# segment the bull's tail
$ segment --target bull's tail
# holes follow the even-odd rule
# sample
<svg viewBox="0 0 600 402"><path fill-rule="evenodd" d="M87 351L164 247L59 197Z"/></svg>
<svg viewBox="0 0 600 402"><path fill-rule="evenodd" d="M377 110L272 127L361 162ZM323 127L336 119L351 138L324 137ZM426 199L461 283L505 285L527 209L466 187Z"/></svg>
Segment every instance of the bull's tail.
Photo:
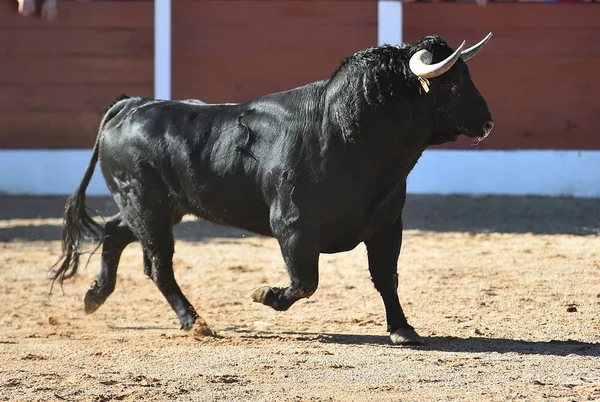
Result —
<svg viewBox="0 0 600 402"><path fill-rule="evenodd" d="M91 158L81 182L75 193L68 198L66 202L61 236L62 246L62 253L58 260L51 268L52 287L57 279L62 286L63 281L74 276L79 268L79 260L82 253L81 248L86 238L92 238L100 243L92 253L96 251L102 243L104 236L104 228L92 219L86 211L85 202L87 188L92 178L98 159L100 142L105 124L116 116L124 107L123 103L119 104L120 100L130 98L123 94L110 106L101 122Z"/></svg>

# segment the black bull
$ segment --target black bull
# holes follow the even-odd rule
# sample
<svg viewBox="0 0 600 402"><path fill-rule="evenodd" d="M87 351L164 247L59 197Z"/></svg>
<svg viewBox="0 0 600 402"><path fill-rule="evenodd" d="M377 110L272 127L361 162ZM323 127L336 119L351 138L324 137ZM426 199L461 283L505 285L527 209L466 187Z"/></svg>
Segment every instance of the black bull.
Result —
<svg viewBox="0 0 600 402"><path fill-rule="evenodd" d="M104 113L91 160L79 187L67 201L62 232L63 254L53 268L53 280L62 281L76 275L82 243L91 235L102 243L101 271L83 300L87 314L95 312L115 289L117 266L125 246L137 240L142 244L144 273L150 276L178 316L183 329L190 329L199 317L175 281L172 262L174 250L173 227L188 213L206 220L277 238L290 278L290 286L283 288L263 286L252 292L252 299L278 310L287 310L292 304L315 293L319 280L318 266L320 253L334 253L351 250L364 241L368 252L368 266L375 287L383 299L391 341L402 344L418 343L422 340L407 321L398 299L397 263L402 241L402 211L406 198L406 178L427 146L454 141L461 134L481 141L493 128L493 119L484 100L472 82L465 62L479 51L491 35L473 47L463 50L464 42L454 52L441 37L433 35L403 46L386 45L364 49L345 59L328 79L283 92L266 95L241 104L206 104L200 101L168 101L123 96ZM120 211L102 227L85 212L85 192L98 160L107 185Z"/></svg>

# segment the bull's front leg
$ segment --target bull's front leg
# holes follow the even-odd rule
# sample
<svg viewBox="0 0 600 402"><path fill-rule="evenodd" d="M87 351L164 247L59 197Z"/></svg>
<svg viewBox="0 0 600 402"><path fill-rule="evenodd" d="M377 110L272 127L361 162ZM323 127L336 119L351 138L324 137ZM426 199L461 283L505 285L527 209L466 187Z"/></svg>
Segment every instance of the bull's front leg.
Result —
<svg viewBox="0 0 600 402"><path fill-rule="evenodd" d="M367 248L369 268L374 285L382 297L385 307L387 323L387 328L390 333L390 338L393 343L406 345L422 343L422 339L407 321L399 301L397 290L398 286L397 263L401 248L403 227L401 217L393 226L379 230L365 243Z"/></svg>
<svg viewBox="0 0 600 402"><path fill-rule="evenodd" d="M273 203L271 210L270 223L273 234L278 241L291 281L290 286L283 288L264 286L255 289L251 295L253 301L267 305L276 310L285 311L298 300L311 296L317 289L319 280L318 263L320 253L317 234L313 224L301 211L302 201L297 199L295 179L291 173L284 171L281 178L277 199Z"/></svg>
<svg viewBox="0 0 600 402"><path fill-rule="evenodd" d="M319 252L315 240L315 236L312 236L310 232L302 230L298 228L289 228L286 235L277 236L281 250L291 281L290 286L283 288L267 286L263 286L256 289L252 292L251 296L254 302L258 302L269 306L276 310L284 311L297 301L303 298L307 298L315 292L318 286L318 266Z"/></svg>

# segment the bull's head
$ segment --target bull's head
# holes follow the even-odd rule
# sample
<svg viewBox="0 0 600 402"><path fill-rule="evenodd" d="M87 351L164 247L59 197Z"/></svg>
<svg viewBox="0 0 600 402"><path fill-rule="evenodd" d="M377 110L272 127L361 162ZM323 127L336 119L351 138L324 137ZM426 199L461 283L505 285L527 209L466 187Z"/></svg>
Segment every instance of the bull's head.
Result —
<svg viewBox="0 0 600 402"><path fill-rule="evenodd" d="M485 101L471 80L468 68L465 62L477 54L491 37L491 32L482 41L464 51L465 41L454 52L440 37L434 36L423 38L415 47L409 62L409 67L413 74L417 76L424 90L424 94L436 121L437 131L432 139L431 143L440 143L454 140L461 134L481 140L488 136L494 126L494 121Z"/></svg>

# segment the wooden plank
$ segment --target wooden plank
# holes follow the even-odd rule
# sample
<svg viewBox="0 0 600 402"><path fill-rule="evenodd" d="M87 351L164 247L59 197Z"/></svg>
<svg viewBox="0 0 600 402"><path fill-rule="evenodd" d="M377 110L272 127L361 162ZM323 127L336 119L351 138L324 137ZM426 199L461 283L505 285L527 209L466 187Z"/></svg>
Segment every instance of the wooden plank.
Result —
<svg viewBox="0 0 600 402"><path fill-rule="evenodd" d="M72 112L79 111L100 112L120 94L125 93L131 96L153 96L153 85L151 81L145 84L99 84L93 85L89 84L73 85L0 85L0 110L4 112L45 111L51 111Z"/></svg>
<svg viewBox="0 0 600 402"><path fill-rule="evenodd" d="M315 2L299 0L273 1L218 1L214 2L198 1L179 1L173 2L172 17L177 23L172 25L175 30L179 27L201 28L207 25L234 25L237 29L251 25L264 23L284 25L298 21L304 23L319 22L329 24L373 24L376 29L377 19L377 1L359 1L346 2L334 1L319 1Z"/></svg>
<svg viewBox="0 0 600 402"><path fill-rule="evenodd" d="M109 28L105 29L96 28L92 29L60 30L49 30L38 28L18 29L12 28L0 29L0 49L4 49L4 57L23 56L119 56L152 58L154 49L154 34L152 28L122 29Z"/></svg>
<svg viewBox="0 0 600 402"><path fill-rule="evenodd" d="M3 149L49 149L72 148L91 148L95 141L98 126L101 119L101 113L83 112L32 112L25 111L16 113L10 113L0 112L0 143Z"/></svg>
<svg viewBox="0 0 600 402"><path fill-rule="evenodd" d="M76 57L44 56L40 57L28 56L11 56L6 62L0 63L0 84L17 84L21 85L42 84L76 84L110 83L145 84L153 81L153 59L137 57Z"/></svg>
<svg viewBox="0 0 600 402"><path fill-rule="evenodd" d="M58 19L53 21L45 21L36 16L24 17L17 13L16 2L5 0L0 2L0 27L8 28L56 30L80 28L86 29L95 28L152 28L154 23L154 10L153 1L85 1L63 0L59 1Z"/></svg>
<svg viewBox="0 0 600 402"><path fill-rule="evenodd" d="M206 102L215 103L238 102L243 102L265 94L287 90L314 81L313 79L298 77L275 77L265 76L254 79L242 80L232 78L220 77L217 79L200 79L187 82L185 87L182 86L177 88L176 95L177 99L193 98L200 99Z"/></svg>
<svg viewBox="0 0 600 402"><path fill-rule="evenodd" d="M335 52L337 57L345 57L358 50L368 46L376 45L377 39L376 26L369 24L358 25L318 24L313 24L309 27L296 21L276 27L266 24L253 24L240 29L232 29L226 26L216 25L209 25L197 29L197 33L193 29L180 27L174 29L174 38L186 37L186 40L173 40L173 52L175 56L181 55L198 56L205 54L224 53L233 52L246 58L255 58L258 52L262 57L277 58L284 58L277 52L294 53L300 54L310 59L313 53ZM275 30L278 35L272 35ZM253 38L248 44L248 38Z"/></svg>
<svg viewBox="0 0 600 402"><path fill-rule="evenodd" d="M529 57L532 53L536 56L557 57L572 57L576 56L593 57L600 57L600 24L593 28L582 28L576 27L556 29L551 30L543 27L521 27L508 30L486 30L453 26L442 27L435 31L445 38L450 46L454 48L460 44L465 39L468 47L475 44L491 31L494 35L482 55L497 57ZM405 42L416 42L420 36L432 31L431 27L416 25L406 29L404 37Z"/></svg>
<svg viewBox="0 0 600 402"><path fill-rule="evenodd" d="M273 77L284 76L312 76L316 79L327 78L337 67L343 59L366 45L358 40L342 43L321 39L321 46L308 40L289 46L285 38L279 38L262 44L253 49L236 52L231 51L234 45L227 41L222 42L223 48L208 52L175 52L173 59L174 67L177 72L174 77L183 76L192 78L192 76L218 78L219 76L243 80L250 78L260 77L266 74Z"/></svg>
<svg viewBox="0 0 600 402"><path fill-rule="evenodd" d="M242 3L254 3L258 0L177 0L178 3L223 3L227 2ZM330 2L339 3L347 2L351 1L353 3L376 3L380 0L300 0L306 3L332 3ZM261 0L261 2L268 3L282 3L282 0ZM297 0L284 0L287 1L299 1ZM139 1L149 1L147 0L139 0ZM134 1L138 1L138 0L133 0Z"/></svg>
<svg viewBox="0 0 600 402"><path fill-rule="evenodd" d="M545 28L549 31L559 29L568 29L597 28L600 17L600 7L591 3L529 3L491 3L483 7L475 6L471 3L408 3L403 6L403 17L405 32L409 32L416 27L427 27L427 34L434 33L443 34L443 29L452 26L467 26L479 32L500 31L509 31L516 28L525 28L530 27Z"/></svg>
<svg viewBox="0 0 600 402"><path fill-rule="evenodd" d="M352 3L352 7L342 7L339 2L314 2L294 1L275 3L268 1L246 2L190 2L174 3L174 17L178 22L173 28L173 93L175 98L197 97L209 102L241 102L263 94L289 89L316 80L326 78L333 72L343 58L362 48L377 44L377 4L365 2Z"/></svg>
<svg viewBox="0 0 600 402"><path fill-rule="evenodd" d="M183 60L175 59L174 64L178 66L174 78L174 94L175 98L199 97L208 102L241 102L264 94L285 90L314 81L328 78L338 64L340 58L327 54L312 54L309 65L302 53L288 54L280 54L278 60L269 60L265 62L264 58L250 58L242 62L236 57L232 55L212 54L209 62L202 63L202 57L188 57ZM243 69L238 68L243 63Z"/></svg>

